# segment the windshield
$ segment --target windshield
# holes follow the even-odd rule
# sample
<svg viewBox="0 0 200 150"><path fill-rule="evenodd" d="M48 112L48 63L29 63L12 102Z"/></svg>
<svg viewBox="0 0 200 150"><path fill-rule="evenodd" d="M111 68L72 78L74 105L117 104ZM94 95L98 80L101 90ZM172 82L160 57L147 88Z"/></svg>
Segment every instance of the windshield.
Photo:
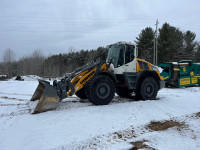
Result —
<svg viewBox="0 0 200 150"><path fill-rule="evenodd" d="M124 45L119 45L115 44L117 45L113 45L109 48L108 55L106 61L108 64L111 58L112 58L112 63L114 66L116 68L123 65L124 63L124 52L123 54Z"/></svg>

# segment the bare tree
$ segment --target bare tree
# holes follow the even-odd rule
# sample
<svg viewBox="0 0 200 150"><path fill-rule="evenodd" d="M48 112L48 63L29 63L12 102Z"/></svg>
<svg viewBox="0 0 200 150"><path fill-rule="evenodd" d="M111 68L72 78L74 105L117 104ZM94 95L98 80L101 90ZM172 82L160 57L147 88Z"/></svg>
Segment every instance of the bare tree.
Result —
<svg viewBox="0 0 200 150"><path fill-rule="evenodd" d="M76 52L76 49L72 46L71 45L68 49L68 52L71 53Z"/></svg>
<svg viewBox="0 0 200 150"><path fill-rule="evenodd" d="M6 49L5 51L4 49L3 60L4 63L13 62L15 61L15 53L10 49Z"/></svg>
<svg viewBox="0 0 200 150"><path fill-rule="evenodd" d="M15 68L11 68L14 66L12 66L15 60L15 55L14 51L13 51L10 49L6 49L5 51L4 49L3 58L3 62L5 65L4 64L5 68L5 73L9 76L7 77L11 77L13 73L15 70L12 70Z"/></svg>
<svg viewBox="0 0 200 150"><path fill-rule="evenodd" d="M45 58L42 51L43 50L37 49L32 53L31 57L32 61L31 62L32 74L38 75L42 75L42 68Z"/></svg>
<svg viewBox="0 0 200 150"><path fill-rule="evenodd" d="M42 52L42 50L38 49L36 49L31 55L27 56L25 56L18 61L18 70L20 75L37 75L42 76L43 74L43 65L45 58Z"/></svg>

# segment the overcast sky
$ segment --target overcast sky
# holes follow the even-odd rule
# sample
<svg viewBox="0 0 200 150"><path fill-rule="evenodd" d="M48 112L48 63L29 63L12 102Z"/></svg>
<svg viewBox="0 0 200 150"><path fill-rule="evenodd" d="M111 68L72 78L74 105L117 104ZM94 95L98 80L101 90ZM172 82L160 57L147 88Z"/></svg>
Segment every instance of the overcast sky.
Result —
<svg viewBox="0 0 200 150"><path fill-rule="evenodd" d="M196 40L200 41L200 0L0 0L0 60L2 60L4 50L8 48L12 49L15 53L17 59L30 54L36 49L41 49L46 56L54 54L67 53L70 47L74 47L77 51L81 49L95 49L100 46L105 46L112 43L120 41L134 41L143 28L148 27L155 29L155 23L157 18L159 22L159 27L161 27L164 22L168 22L169 24L179 28L184 31L190 30L196 33Z"/></svg>

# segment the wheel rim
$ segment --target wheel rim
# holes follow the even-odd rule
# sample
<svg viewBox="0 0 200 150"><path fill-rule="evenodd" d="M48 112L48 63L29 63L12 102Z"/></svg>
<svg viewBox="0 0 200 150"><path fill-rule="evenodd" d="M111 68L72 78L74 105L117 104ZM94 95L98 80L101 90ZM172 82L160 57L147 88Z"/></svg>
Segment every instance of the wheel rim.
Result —
<svg viewBox="0 0 200 150"><path fill-rule="evenodd" d="M151 98L153 96L154 90L154 85L150 83L146 85L145 90L145 95L149 98Z"/></svg>
<svg viewBox="0 0 200 150"><path fill-rule="evenodd" d="M101 84L98 84L96 88L96 92L97 96L101 99L104 99L108 97L110 92L110 88L108 84L104 83L99 83Z"/></svg>

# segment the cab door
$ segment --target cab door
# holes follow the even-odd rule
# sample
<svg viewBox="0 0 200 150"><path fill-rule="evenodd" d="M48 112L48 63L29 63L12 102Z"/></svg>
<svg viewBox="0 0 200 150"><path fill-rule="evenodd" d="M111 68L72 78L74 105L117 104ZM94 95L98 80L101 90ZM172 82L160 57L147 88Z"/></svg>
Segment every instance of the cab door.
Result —
<svg viewBox="0 0 200 150"><path fill-rule="evenodd" d="M127 45L126 43L125 48L123 51L124 52L120 54L123 54L120 56L123 62L122 65L118 65L118 67L114 69L114 73L117 74L123 74L125 72L136 72L136 64L137 60L136 60L134 52L135 48L135 46L133 45Z"/></svg>

